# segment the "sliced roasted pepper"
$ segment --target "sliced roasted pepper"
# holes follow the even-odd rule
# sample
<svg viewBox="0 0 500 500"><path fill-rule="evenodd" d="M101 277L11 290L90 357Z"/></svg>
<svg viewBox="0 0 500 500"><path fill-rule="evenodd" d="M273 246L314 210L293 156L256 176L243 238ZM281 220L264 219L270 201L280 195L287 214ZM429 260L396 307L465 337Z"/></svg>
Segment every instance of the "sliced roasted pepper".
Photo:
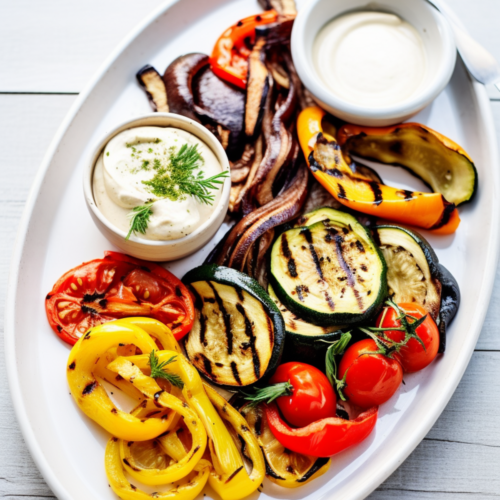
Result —
<svg viewBox="0 0 500 500"><path fill-rule="evenodd" d="M248 69L248 59L250 55L252 47L255 42L255 27L276 22L279 14L274 10L269 10L257 15L250 16L239 21L224 32L217 41L214 47L210 60L212 71L221 78L243 89L246 88Z"/></svg>
<svg viewBox="0 0 500 500"><path fill-rule="evenodd" d="M181 484L164 493L157 492L153 494L148 494L140 490L129 482L126 477L123 467L123 463L120 454L120 445L117 439L113 437L109 441L106 448L105 457L105 467L108 480L111 487L116 494L123 500L151 500L151 498L155 498L163 500L194 500L202 491L208 479L211 468L210 463L206 460L202 459L197 462L194 468L194 472L181 481ZM197 473L194 477L190 477L196 472Z"/></svg>
<svg viewBox="0 0 500 500"><path fill-rule="evenodd" d="M298 118L297 129L300 144L314 176L340 203L354 210L381 218L432 230L439 230L440 234L452 234L457 228L460 221L455 205L448 202L440 193L430 193L412 192L387 186L353 173L345 160L339 145L333 137L322 133L321 121L325 113L317 106L302 111Z"/></svg>
<svg viewBox="0 0 500 500"><path fill-rule="evenodd" d="M428 185L434 192L442 194L446 200L458 205L471 200L477 190L477 171L471 158L458 144L427 126L416 123L404 123L396 126L381 128L364 127L347 124L340 128L337 138L340 145L348 152L363 158L406 168Z"/></svg>
<svg viewBox="0 0 500 500"><path fill-rule="evenodd" d="M248 427L247 423L241 414L213 389L209 386L205 384L205 390L211 402L218 411L221 416L232 426L240 438L245 444L245 453L251 461L253 467L252 472L248 475L242 463L241 469L234 472L229 476L223 473L221 475L215 466L215 463L218 459L217 455L212 454L215 470L212 470L209 479L210 486L224 499L231 499L235 500L249 495L255 491L263 481L265 474L265 464L260 446Z"/></svg>
<svg viewBox="0 0 500 500"><path fill-rule="evenodd" d="M164 469L145 469L136 464L132 455L122 444L120 453L126 457L123 461L126 471L135 479L145 484L152 485L168 484L183 478L191 472L196 464L202 457L206 447L207 435L204 427L196 412L191 409L187 404L171 394L164 391L159 387L155 380L144 374L138 366L132 361L136 357L126 358L119 357L107 367L130 382L148 398L153 400L162 408L169 408L181 415L192 436L192 450L180 460ZM189 390L189 379L181 376L182 370L175 370L175 365L188 362L173 351L159 351L157 355L160 363L177 356L179 358L169 364L169 371L180 375L184 383L185 391Z"/></svg>
<svg viewBox="0 0 500 500"><path fill-rule="evenodd" d="M352 421L334 417L323 419L301 428L292 428L282 419L276 404L273 403L265 407L267 420L273 434L285 448L300 453L317 457L329 457L352 446L360 443L371 433L375 426L379 408L374 407L362 413Z"/></svg>
<svg viewBox="0 0 500 500"><path fill-rule="evenodd" d="M157 348L156 344L146 331L125 319L114 322L105 323L94 328L81 337L70 352L67 367L67 377L72 396L82 411L106 430L115 436L130 441L139 441L153 439L167 430L170 422L154 418L140 419L117 408L110 399L106 391L99 382L95 374L96 363L101 356L121 343L134 345L144 353L148 353Z"/></svg>

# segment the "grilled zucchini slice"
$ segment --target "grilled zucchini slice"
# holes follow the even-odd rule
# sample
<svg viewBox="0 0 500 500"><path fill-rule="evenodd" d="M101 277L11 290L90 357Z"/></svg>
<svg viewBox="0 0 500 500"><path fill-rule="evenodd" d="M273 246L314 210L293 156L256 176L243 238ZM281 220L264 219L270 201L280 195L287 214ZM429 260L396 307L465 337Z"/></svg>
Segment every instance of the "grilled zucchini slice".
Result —
<svg viewBox="0 0 500 500"><path fill-rule="evenodd" d="M352 215L329 208L323 208L305 215L300 221L306 227L297 227L282 233L276 240L271 251L270 282L280 301L294 314L313 324L321 326L350 325L367 319L376 313L386 294L386 266L383 256L366 229Z"/></svg>
<svg viewBox="0 0 500 500"><path fill-rule="evenodd" d="M183 279L195 296L196 317L192 330L186 338L184 346L188 357L198 370L210 381L229 390L234 390L238 387L249 386L272 374L277 366L281 357L285 335L285 328L281 313L262 287L253 279L238 271L214 264L201 266L188 272Z"/></svg>
<svg viewBox="0 0 500 500"><path fill-rule="evenodd" d="M273 482L281 486L289 488L295 488L303 485L321 476L329 469L331 462L331 458L318 458L293 452L285 448L274 436L269 427L264 413L260 405L256 407L246 404L240 409L240 413L244 416L250 430L257 439L262 449L266 464L266 476Z"/></svg>
<svg viewBox="0 0 500 500"><path fill-rule="evenodd" d="M417 303L426 309L435 321L438 317L441 304L441 276L438 259L434 251L424 237L413 231L397 226L385 225L374 228L374 235L384 256L387 266L387 279L389 296L397 303Z"/></svg>
<svg viewBox="0 0 500 500"><path fill-rule="evenodd" d="M342 326L335 326L325 327L314 325L305 321L294 314L290 311L280 302L271 285L268 285L268 294L275 303L282 314L285 324L286 334L286 338L282 362L295 361L302 361L324 370L326 349L330 346L327 342L332 342L339 339L341 334L340 330Z"/></svg>

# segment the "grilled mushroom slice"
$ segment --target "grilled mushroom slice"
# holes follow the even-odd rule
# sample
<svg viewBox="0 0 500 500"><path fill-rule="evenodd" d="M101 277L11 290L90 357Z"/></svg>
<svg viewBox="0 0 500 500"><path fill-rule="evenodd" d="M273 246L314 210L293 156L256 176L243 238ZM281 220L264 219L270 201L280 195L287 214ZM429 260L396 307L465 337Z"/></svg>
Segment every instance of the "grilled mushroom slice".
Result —
<svg viewBox="0 0 500 500"><path fill-rule="evenodd" d="M248 424L249 429L256 438L262 450L266 464L266 476L273 482L281 486L289 488L295 488L303 485L321 476L328 470L331 463L331 458L318 458L293 452L287 449L275 438L270 429L266 418L261 406L253 407L246 403L240 410Z"/></svg>
<svg viewBox="0 0 500 500"><path fill-rule="evenodd" d="M161 76L155 68L149 65L146 65L137 72L136 77L139 83L146 93L154 111L163 112L169 112L166 88Z"/></svg>
<svg viewBox="0 0 500 500"><path fill-rule="evenodd" d="M192 89L192 82L193 78L201 69L209 64L209 57L201 53L191 53L179 57L172 62L167 68L163 77L169 101L170 111L193 119L199 121L195 113L195 106Z"/></svg>
<svg viewBox="0 0 500 500"><path fill-rule="evenodd" d="M283 320L277 307L264 290L255 280L244 274L235 270L215 265L204 265L190 271L183 277L183 282L189 286L195 297L196 318L192 329L185 342L185 349L188 357L195 366L209 381L233 391L238 387L249 386L272 374L277 366L282 354L285 332Z"/></svg>

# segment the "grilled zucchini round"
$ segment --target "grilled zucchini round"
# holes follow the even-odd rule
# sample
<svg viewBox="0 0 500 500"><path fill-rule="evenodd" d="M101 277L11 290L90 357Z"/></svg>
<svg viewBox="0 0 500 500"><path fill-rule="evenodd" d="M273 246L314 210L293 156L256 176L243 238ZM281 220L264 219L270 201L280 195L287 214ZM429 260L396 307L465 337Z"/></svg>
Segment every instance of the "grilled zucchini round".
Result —
<svg viewBox="0 0 500 500"><path fill-rule="evenodd" d="M435 252L423 236L411 230L397 226L389 225L374 227L374 236L384 256L387 266L387 280L389 297L397 303L417 303L426 309L435 321L438 317L441 304L441 287L439 262Z"/></svg>
<svg viewBox="0 0 500 500"><path fill-rule="evenodd" d="M268 294L275 303L282 314L285 324L286 334L286 338L282 362L295 361L302 361L324 370L326 351L330 345L326 342L332 342L339 339L341 334L340 329L343 327L337 326L325 327L314 325L303 320L290 311L280 302L271 285L268 285Z"/></svg>
<svg viewBox="0 0 500 500"><path fill-rule="evenodd" d="M373 241L367 229L350 214L329 208L322 208L301 217L298 222L305 227L297 227L282 233L276 240L271 251L270 281L279 300L294 314L313 324L323 326L348 325L366 320L376 313L386 295L386 264L380 251Z"/></svg>
<svg viewBox="0 0 500 500"><path fill-rule="evenodd" d="M229 390L252 385L273 373L281 358L285 336L285 325L280 312L275 304L257 281L238 271L213 264L200 266L188 272L182 280L190 289L195 297L196 318L192 329L184 343L186 354L201 374L212 382Z"/></svg>

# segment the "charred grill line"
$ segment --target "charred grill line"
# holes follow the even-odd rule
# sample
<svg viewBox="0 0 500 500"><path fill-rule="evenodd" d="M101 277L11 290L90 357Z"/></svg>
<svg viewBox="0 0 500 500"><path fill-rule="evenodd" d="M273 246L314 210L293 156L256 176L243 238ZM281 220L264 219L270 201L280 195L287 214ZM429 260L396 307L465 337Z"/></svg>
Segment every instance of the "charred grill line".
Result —
<svg viewBox="0 0 500 500"><path fill-rule="evenodd" d="M99 299L103 299L105 297L105 293L102 293L100 294L96 292L92 293L94 294L85 294L82 300L84 303L94 302Z"/></svg>
<svg viewBox="0 0 500 500"><path fill-rule="evenodd" d="M260 360L255 346L256 338L254 334L253 327L248 317L244 308L241 304L236 304L236 308L244 318L245 326L245 333L250 340L249 345L251 349L252 354L252 358L256 379L260 379L260 373L261 369L260 364Z"/></svg>
<svg viewBox="0 0 500 500"><path fill-rule="evenodd" d="M281 249L284 256L288 261L288 269L289 273L292 278L297 278L298 276L295 261L292 256L291 250L290 250L287 237L286 238L286 233L283 233L281 241Z"/></svg>
<svg viewBox="0 0 500 500"><path fill-rule="evenodd" d="M231 369L234 377L238 385L243 385L242 384L237 368L235 361L231 361Z"/></svg>
<svg viewBox="0 0 500 500"><path fill-rule="evenodd" d="M315 265L316 271L318 275L322 280L324 279L319 259L313 245L312 235L310 230L306 228L305 228L301 230L301 232L305 238L308 243L309 250L310 252Z"/></svg>
<svg viewBox="0 0 500 500"><path fill-rule="evenodd" d="M203 346L207 347L207 341L205 336L206 332L206 319L202 312L201 311L199 316L200 328L200 342Z"/></svg>
<svg viewBox="0 0 500 500"><path fill-rule="evenodd" d="M382 203L383 199L382 192L380 188L380 185L376 182L369 182L369 185L374 195L374 201L376 205L380 205Z"/></svg>
<svg viewBox="0 0 500 500"><path fill-rule="evenodd" d="M222 300L218 294L215 288L211 282L207 282L214 294L215 299L222 314L225 328L225 332L227 341L227 350L229 355L231 355L233 351L233 336L232 332L230 316L227 312L225 308Z"/></svg>
<svg viewBox="0 0 500 500"><path fill-rule="evenodd" d="M362 312L363 310L363 302L361 298L359 293L355 287L355 283L353 274L349 266L344 258L342 245L343 239L341 236L337 235L334 237L336 248L338 260L342 268L346 274L348 284L351 288L355 296L359 307Z"/></svg>

